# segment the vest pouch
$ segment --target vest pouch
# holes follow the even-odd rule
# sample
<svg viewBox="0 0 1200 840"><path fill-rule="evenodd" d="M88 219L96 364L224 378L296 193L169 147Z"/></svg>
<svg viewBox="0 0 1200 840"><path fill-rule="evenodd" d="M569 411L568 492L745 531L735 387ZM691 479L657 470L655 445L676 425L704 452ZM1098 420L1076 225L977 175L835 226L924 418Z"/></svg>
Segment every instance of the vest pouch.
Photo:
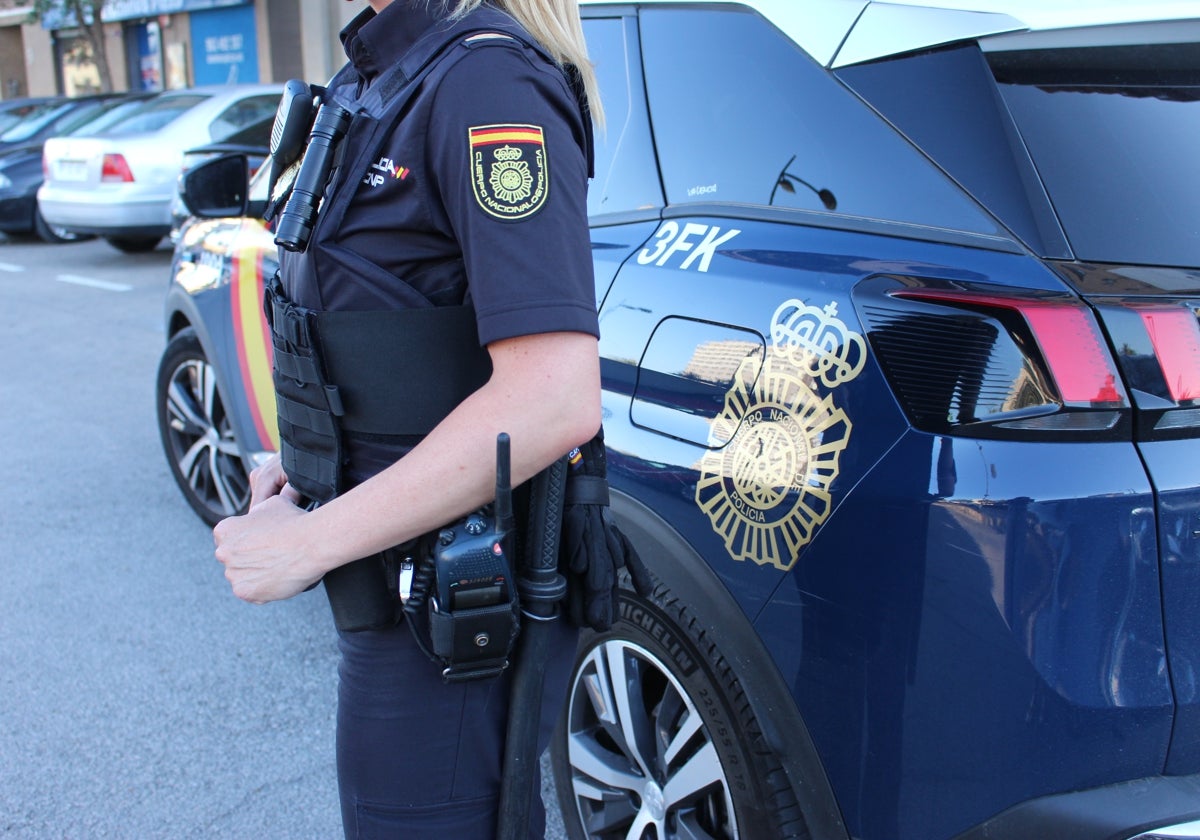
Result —
<svg viewBox="0 0 1200 840"><path fill-rule="evenodd" d="M393 626L399 618L399 601L391 594L386 563L382 554L376 554L352 562L330 571L324 576L324 584L336 627L340 632L354 632L383 629Z"/></svg>
<svg viewBox="0 0 1200 840"><path fill-rule="evenodd" d="M313 327L314 312L289 302L284 296L277 275L266 287L264 307L271 330L274 355L272 375L276 393L281 462L290 484L308 499L323 503L333 498L340 489L343 453L339 419L344 413L339 390L327 380Z"/></svg>

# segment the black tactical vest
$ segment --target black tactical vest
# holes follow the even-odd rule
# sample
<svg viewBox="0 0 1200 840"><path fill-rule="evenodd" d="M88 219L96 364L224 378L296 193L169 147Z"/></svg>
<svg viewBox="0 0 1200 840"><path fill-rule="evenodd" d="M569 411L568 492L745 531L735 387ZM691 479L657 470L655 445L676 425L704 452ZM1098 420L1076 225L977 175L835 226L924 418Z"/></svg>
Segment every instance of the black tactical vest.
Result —
<svg viewBox="0 0 1200 840"><path fill-rule="evenodd" d="M401 60L360 93L357 70L348 64L329 83L327 95L353 116L337 151L337 162L305 251L282 253L280 273L268 290L267 315L272 327L282 463L291 484L309 498L324 503L342 491L343 435L421 436L429 432L467 396L487 381L491 371L490 356L480 347L470 306L437 306L398 277L394 286L406 309L370 311L323 311L320 289L364 270L385 270L337 244L338 232L356 190L418 88L435 88L438 80L468 51L467 40L473 35L496 33L510 37L554 63L548 54L509 15L485 5L458 21L440 23L421 36ZM579 96L587 127L586 104Z"/></svg>

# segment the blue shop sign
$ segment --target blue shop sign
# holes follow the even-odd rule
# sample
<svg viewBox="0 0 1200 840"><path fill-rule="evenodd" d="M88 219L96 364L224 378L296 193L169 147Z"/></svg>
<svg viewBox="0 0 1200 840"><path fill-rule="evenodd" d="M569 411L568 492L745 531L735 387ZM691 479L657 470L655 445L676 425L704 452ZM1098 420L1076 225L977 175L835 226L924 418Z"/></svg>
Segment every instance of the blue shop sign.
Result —
<svg viewBox="0 0 1200 840"><path fill-rule="evenodd" d="M258 64L254 12L250 5L234 9L196 13L190 16L191 36L194 58L194 81L195 85L249 83L258 82Z"/></svg>

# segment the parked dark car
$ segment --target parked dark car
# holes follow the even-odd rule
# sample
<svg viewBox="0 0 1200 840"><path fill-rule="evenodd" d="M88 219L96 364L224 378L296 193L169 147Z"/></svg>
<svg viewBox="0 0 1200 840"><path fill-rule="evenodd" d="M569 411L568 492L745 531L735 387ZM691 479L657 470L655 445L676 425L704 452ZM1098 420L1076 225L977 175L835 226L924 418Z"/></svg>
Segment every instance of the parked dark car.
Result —
<svg viewBox="0 0 1200 840"><path fill-rule="evenodd" d="M584 638L552 760L571 838L794 838L886 840L1197 837L1200 832L1200 161L1200 14L1177 3L1171 19L1148 19L1141 4L978 4L962 12L901 2L584 2L584 27L608 114L589 197L613 511L660 583L650 597L624 593L617 627ZM246 505L246 470L277 445L260 287L276 266L269 232L249 218L192 220L176 248L157 401L166 452L187 499L211 521ZM225 213L244 205L239 187L224 198Z"/></svg>
<svg viewBox="0 0 1200 840"><path fill-rule="evenodd" d="M119 95L101 95L65 101L51 108L47 112L16 124L0 135L0 231L12 234L34 233L47 242L61 242L90 237L77 235L47 223L38 210L36 194L43 181L43 149L45 140L52 136L68 136L96 129L116 118L135 103L147 98L148 94L123 94Z"/></svg>

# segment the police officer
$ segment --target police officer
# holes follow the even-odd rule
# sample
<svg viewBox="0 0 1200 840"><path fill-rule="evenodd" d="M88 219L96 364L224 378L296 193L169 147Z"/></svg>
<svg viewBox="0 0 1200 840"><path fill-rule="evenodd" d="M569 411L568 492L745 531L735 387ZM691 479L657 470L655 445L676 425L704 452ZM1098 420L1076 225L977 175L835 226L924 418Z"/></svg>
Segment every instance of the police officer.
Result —
<svg viewBox="0 0 1200 840"><path fill-rule="evenodd" d="M411 311L467 305L490 368L482 382L427 429L383 433L341 429L333 490L312 510L292 479L313 462L300 442L253 473L250 512L221 522L214 531L217 555L236 596L255 604L290 598L341 569L433 531L491 501L495 490L495 440L502 431L511 435L513 480L521 483L596 434L600 424L598 332L586 207L590 144L587 101L598 107L574 0L457 0L369 0L370 6L341 33L349 63L332 81L327 95L355 115L305 252L281 252L281 296L311 312ZM338 775L346 837L485 838L494 837L508 677L448 683L415 644L403 622L384 622L370 630L339 630ZM543 703L544 731L561 705L574 641L573 631L558 621ZM424 401L423 383L407 379L395 404L419 405ZM542 837L544 814L536 801L529 836ZM431 360L417 355L409 368L421 372ZM390 72L407 59L413 64L398 79ZM385 393L396 383L378 380L373 386ZM373 371L369 357L355 369Z"/></svg>

